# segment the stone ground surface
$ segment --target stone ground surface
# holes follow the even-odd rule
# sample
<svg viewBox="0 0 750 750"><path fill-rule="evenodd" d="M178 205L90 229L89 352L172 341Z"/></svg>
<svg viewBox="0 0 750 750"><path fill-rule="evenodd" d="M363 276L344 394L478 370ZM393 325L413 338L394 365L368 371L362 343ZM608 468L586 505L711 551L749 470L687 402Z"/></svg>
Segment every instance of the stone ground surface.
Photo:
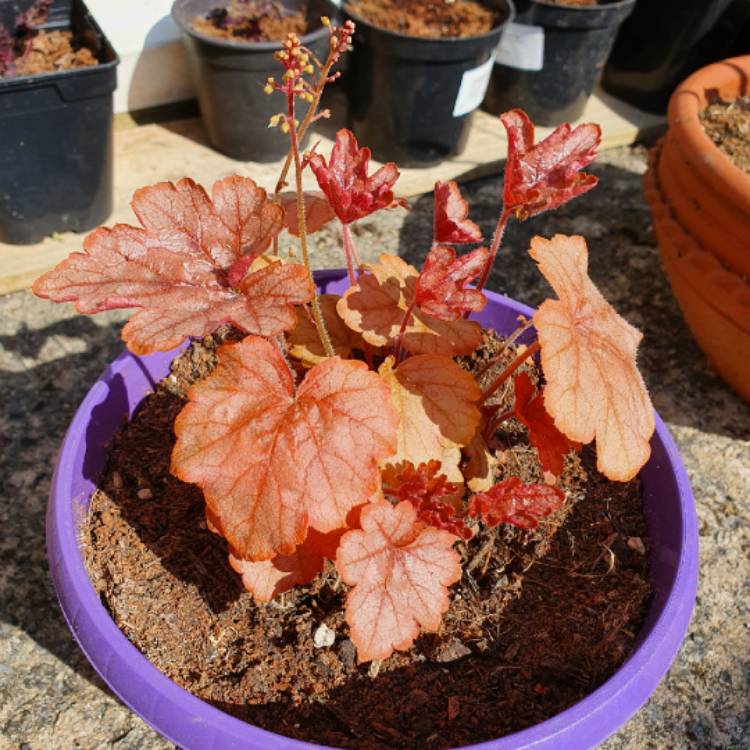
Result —
<svg viewBox="0 0 750 750"><path fill-rule="evenodd" d="M714 375L686 329L663 272L640 185L646 151L638 147L605 153L594 170L601 178L601 187L554 214L511 227L489 287L536 306L548 291L525 252L531 234L582 233L589 238L592 276L615 307L646 334L640 361L658 411L667 422L682 452L695 493L700 523L701 573L698 604L686 641L670 673L643 709L602 747L611 750L748 748L750 739L750 410ZM125 315L117 311L91 318L76 315L69 306L55 306L20 293L0 298L0 749L32 750L79 749L160 750L171 747L114 698L83 657L62 620L48 577L44 543L44 511L56 450L79 401L108 362L122 350L117 330ZM355 228L362 256L371 259L383 251L400 251L413 262L421 262L430 240L431 198L416 200L412 212L385 212ZM494 177L465 186L474 217L489 235L500 198L500 181ZM342 265L331 234L317 241L316 266Z"/></svg>

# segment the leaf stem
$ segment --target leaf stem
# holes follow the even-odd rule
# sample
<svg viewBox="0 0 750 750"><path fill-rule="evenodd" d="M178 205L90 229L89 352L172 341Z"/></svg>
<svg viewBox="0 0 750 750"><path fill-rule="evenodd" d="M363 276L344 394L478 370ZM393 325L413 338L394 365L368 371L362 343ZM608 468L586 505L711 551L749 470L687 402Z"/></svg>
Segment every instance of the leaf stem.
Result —
<svg viewBox="0 0 750 750"><path fill-rule="evenodd" d="M357 277L355 274L355 267L358 275L362 273L362 268L351 233L350 225L342 222L341 227L342 242L344 250L349 281L353 285L357 283Z"/></svg>
<svg viewBox="0 0 750 750"><path fill-rule="evenodd" d="M521 335L533 325L533 320L529 319L515 330L505 341L502 349L485 364L475 375L475 379L480 382L482 378L504 355L510 346L514 344Z"/></svg>
<svg viewBox="0 0 750 750"><path fill-rule="evenodd" d="M403 340L408 324L409 323L416 305L416 299L413 299L412 301L405 311L399 331L397 341L397 343L394 356L396 364L399 362L402 350Z"/></svg>
<svg viewBox="0 0 750 750"><path fill-rule="evenodd" d="M485 403L510 377L524 362L541 349L540 341L536 341L514 359L487 388L483 389L482 396L479 403Z"/></svg>
<svg viewBox="0 0 750 750"><path fill-rule="evenodd" d="M308 273L309 280L314 287L315 284L308 251L304 201L302 185L302 168L299 150L297 131L295 123L295 114L294 93L290 90L287 94L287 106L289 134L295 170L295 177L299 238L303 261ZM311 301L311 305L317 331L327 357L334 357L335 353L328 334L322 314L317 293L315 293Z"/></svg>
<svg viewBox="0 0 750 750"><path fill-rule="evenodd" d="M512 212L505 209L503 209L496 226L488 259L477 285L477 289L481 291L484 287L488 279L498 251L502 241L507 224Z"/></svg>

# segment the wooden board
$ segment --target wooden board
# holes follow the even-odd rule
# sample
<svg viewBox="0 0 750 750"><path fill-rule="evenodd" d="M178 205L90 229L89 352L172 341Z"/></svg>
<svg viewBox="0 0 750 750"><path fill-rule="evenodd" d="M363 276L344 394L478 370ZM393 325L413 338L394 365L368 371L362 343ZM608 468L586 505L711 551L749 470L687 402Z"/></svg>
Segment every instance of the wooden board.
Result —
<svg viewBox="0 0 750 750"><path fill-rule="evenodd" d="M207 186L217 179L232 173L247 175L265 187L272 188L278 176L280 163L258 164L234 161L210 148L200 119L193 119L137 126L131 121L119 121L115 134L115 184L114 211L107 223L130 222L135 220L128 204L133 193L138 187L164 180L175 180L186 175ZM396 191L400 196L413 197L431 191L436 180L466 180L499 172L506 150L505 133L497 118L478 110L474 117L467 146L463 154L431 167L402 169ZM29 287L37 276L80 247L84 235L66 233L47 238L38 244L27 246L0 244L0 295ZM663 117L642 112L598 90L590 100L581 120L600 123L603 132L602 149L630 144L639 137L659 129L664 123ZM319 149L324 155L330 151L331 139L322 135ZM538 138L545 136L552 129L538 128ZM306 181L314 185L312 174L306 174Z"/></svg>

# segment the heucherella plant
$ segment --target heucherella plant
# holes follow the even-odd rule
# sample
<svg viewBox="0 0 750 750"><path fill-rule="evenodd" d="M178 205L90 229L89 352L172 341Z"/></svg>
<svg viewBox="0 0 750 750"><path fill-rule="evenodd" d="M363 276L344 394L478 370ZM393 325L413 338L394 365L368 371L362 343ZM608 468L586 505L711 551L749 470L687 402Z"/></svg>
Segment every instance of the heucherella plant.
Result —
<svg viewBox="0 0 750 750"><path fill-rule="evenodd" d="M284 74L268 81L267 92L282 94L286 107L269 123L288 134L291 149L272 195L245 176L217 181L209 193L188 178L137 190L132 205L140 226L118 225L89 234L83 248L34 283L35 294L58 301L74 301L82 313L130 306L138 309L122 331L127 347L137 354L168 350L186 339L205 336L230 323L245 338L219 347L214 372L192 386L174 427L173 474L202 488L208 526L228 542L229 563L258 602L268 601L295 586L309 583L326 568L348 588L345 616L361 663L408 649L420 631L436 631L449 604L449 587L462 576L461 545L485 529L508 523L528 530L563 506L567 498L559 483L567 456L595 439L599 470L611 480L630 481L648 459L654 414L635 360L641 335L615 312L588 278L588 251L583 237L533 238L529 253L555 293L505 341L506 349L476 375L459 366L457 356L473 354L482 343L482 327L468 316L485 307L484 287L510 216L525 218L559 206L595 186L596 178L581 171L595 156L600 136L596 125L562 126L536 145L531 122L519 109L501 115L509 139L503 205L492 244L459 254L455 246L481 243L481 235L455 182L436 184L432 242L421 272L394 254L382 254L376 263L361 263L349 228L362 217L403 204L392 193L400 173L392 162L371 171L370 154L347 129L339 132L330 156L300 152L300 135L323 113L316 111L325 85L338 77L331 70L350 41L354 25L331 26L329 56L321 62L291 34L277 55ZM498 482L492 464L492 442L499 425L512 418L526 429L546 481L530 484L513 475ZM310 264L311 234L338 219L350 287L342 296L316 294ZM279 237L283 228L299 240L301 263L281 255ZM321 191L304 192L301 175L310 168ZM513 393L512 409L500 410L499 389ZM298 99L311 106L301 124L294 114ZM519 335L534 328L534 344L516 345ZM294 190L284 191L289 170L293 170Z"/></svg>

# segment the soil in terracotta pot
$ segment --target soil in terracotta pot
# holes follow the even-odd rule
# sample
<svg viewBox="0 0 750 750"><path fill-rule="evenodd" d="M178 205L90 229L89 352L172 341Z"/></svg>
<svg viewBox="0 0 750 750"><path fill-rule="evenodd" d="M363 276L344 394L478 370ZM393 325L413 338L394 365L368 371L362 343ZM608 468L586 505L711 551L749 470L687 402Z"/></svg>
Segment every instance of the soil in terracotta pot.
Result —
<svg viewBox="0 0 750 750"><path fill-rule="evenodd" d="M750 96L744 96L731 101L715 100L701 113L701 121L706 132L711 139L717 146L735 165L746 173L750 175Z"/></svg>
<svg viewBox="0 0 750 750"><path fill-rule="evenodd" d="M331 565L311 584L289 592L267 605L257 605L227 564L225 541L206 529L202 492L169 475L173 420L182 408L188 384L209 374L215 363L215 339L192 345L112 441L106 468L82 531L86 563L94 586L119 627L156 666L181 686L225 711L266 729L311 742L361 750L449 748L488 740L543 721L587 695L611 675L631 653L649 601L646 531L638 482L612 483L596 472L592 452L568 458L562 483L571 498L565 508L529 532L505 525L495 534L485 529L459 549L465 560L463 579L451 588L451 606L438 633L422 635L411 649L382 662L359 666L342 614L346 592ZM499 436L497 480L513 473L528 481L541 479L540 465L521 425L511 420ZM476 372L501 344L495 334L486 331L482 348L461 365ZM510 392L497 396L509 406ZM332 646L320 637L334 635Z"/></svg>
<svg viewBox="0 0 750 750"><path fill-rule="evenodd" d="M410 36L425 38L462 38L482 35L487 33L501 21L500 16L490 8L474 0L355 0L345 5L352 12L378 27Z"/></svg>
<svg viewBox="0 0 750 750"><path fill-rule="evenodd" d="M11 64L5 74L0 76L6 78L53 72L97 65L98 61L90 49L78 43L71 31L40 31L24 44L15 46Z"/></svg>
<svg viewBox="0 0 750 750"><path fill-rule="evenodd" d="M310 28L305 5L296 10L287 8L282 4L273 0L232 0L228 7L216 7L205 16L196 17L193 22L193 28L200 33L220 39L246 42L281 41L290 33L295 33L299 36L306 34Z"/></svg>

